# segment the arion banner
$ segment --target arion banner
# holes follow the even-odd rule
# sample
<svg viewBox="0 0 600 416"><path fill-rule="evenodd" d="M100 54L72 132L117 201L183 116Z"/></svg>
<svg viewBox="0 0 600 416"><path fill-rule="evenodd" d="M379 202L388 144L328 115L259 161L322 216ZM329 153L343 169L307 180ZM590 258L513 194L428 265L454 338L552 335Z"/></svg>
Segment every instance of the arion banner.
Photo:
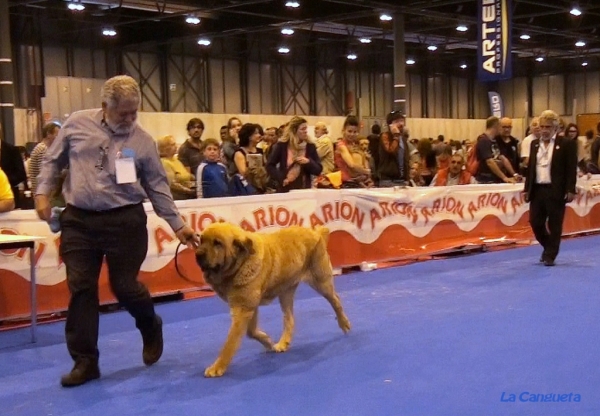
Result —
<svg viewBox="0 0 600 416"><path fill-rule="evenodd" d="M528 223L528 206L522 198L522 185L501 184L426 188L351 190L308 190L289 193L231 198L178 201L177 205L189 224L199 232L215 221L233 222L251 231L270 232L292 225L311 227L325 224L331 231L329 250L334 268L358 265L364 262L382 262L435 253L465 246L530 240L532 236ZM187 249L180 251L178 258L179 273L199 283L195 285L180 278L175 266L175 254L178 242L169 226L153 212L151 205L147 203L149 246L147 258L143 264L140 277L155 296L194 289L205 284L192 252ZM58 254L59 235L52 234L46 224L38 220L34 211L16 211L0 215L0 233L47 236L46 240L36 245L38 310L43 313L65 310L68 304L65 268ZM29 257L24 249L0 251L0 319L27 316L29 311ZM566 234L600 230L600 176L578 182L579 192L577 199L568 205L564 229ZM100 298L102 303L115 302L108 285L105 266L100 281Z"/></svg>

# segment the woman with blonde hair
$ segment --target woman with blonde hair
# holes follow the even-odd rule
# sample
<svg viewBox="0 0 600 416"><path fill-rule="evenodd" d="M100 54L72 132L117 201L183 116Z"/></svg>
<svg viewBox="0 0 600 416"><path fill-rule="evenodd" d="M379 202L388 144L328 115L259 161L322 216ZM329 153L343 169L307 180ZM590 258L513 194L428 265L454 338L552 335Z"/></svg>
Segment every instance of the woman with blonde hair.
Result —
<svg viewBox="0 0 600 416"><path fill-rule="evenodd" d="M293 189L307 189L311 187L311 175L318 176L322 171L322 166L318 156L315 144L308 142L308 128L307 121L301 117L295 116L290 120L282 137L274 146L270 153L267 165L267 171L272 179L276 181L278 186L277 192L286 192Z"/></svg>
<svg viewBox="0 0 600 416"><path fill-rule="evenodd" d="M166 135L157 140L157 146L161 162L165 170L172 195L174 200L192 199L196 197L196 192L193 188L194 184L194 175L192 175L179 159L175 157L177 146L175 139L172 135Z"/></svg>

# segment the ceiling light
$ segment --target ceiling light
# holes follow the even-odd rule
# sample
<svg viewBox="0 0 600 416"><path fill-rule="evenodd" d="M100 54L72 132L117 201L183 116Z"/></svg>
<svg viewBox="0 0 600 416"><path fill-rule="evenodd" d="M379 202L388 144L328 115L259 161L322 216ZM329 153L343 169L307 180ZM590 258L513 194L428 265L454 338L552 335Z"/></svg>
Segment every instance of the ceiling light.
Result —
<svg viewBox="0 0 600 416"><path fill-rule="evenodd" d="M347 59L350 60L355 60L357 59L357 55L353 53L351 53L347 55Z"/></svg>
<svg viewBox="0 0 600 416"><path fill-rule="evenodd" d="M116 36L117 33L115 29L111 28L104 28L102 32L103 35L106 36L112 37Z"/></svg>
<svg viewBox="0 0 600 416"><path fill-rule="evenodd" d="M426 48L430 51L435 51L439 48L438 47L434 45L430 45Z"/></svg>
<svg viewBox="0 0 600 416"><path fill-rule="evenodd" d="M362 37L364 38L360 38L360 42L364 44L369 44L371 43L371 39L370 38Z"/></svg>
<svg viewBox="0 0 600 416"><path fill-rule="evenodd" d="M467 67L467 65L465 64L461 64L460 67L462 69L466 69Z"/></svg>
<svg viewBox="0 0 600 416"><path fill-rule="evenodd" d="M576 47L583 47L587 44L583 41L577 41L575 44Z"/></svg>
<svg viewBox="0 0 600 416"><path fill-rule="evenodd" d="M205 38L202 38L197 41L198 45L205 46L207 46L211 45L211 41L209 39Z"/></svg>
<svg viewBox="0 0 600 416"><path fill-rule="evenodd" d="M294 34L294 30L290 28L284 28L280 30L283 35L292 35Z"/></svg>
<svg viewBox="0 0 600 416"><path fill-rule="evenodd" d="M288 54L290 51L291 50L287 47L283 46L279 48L278 51L281 54Z"/></svg>
<svg viewBox="0 0 600 416"><path fill-rule="evenodd" d="M581 65L585 67L586 66L588 65L588 62L583 62Z"/></svg>
<svg viewBox="0 0 600 416"><path fill-rule="evenodd" d="M300 3L297 1L287 1L285 4L286 7L291 8L296 8L300 7Z"/></svg>
<svg viewBox="0 0 600 416"><path fill-rule="evenodd" d="M544 58L540 56L539 56L534 59L538 62L543 62L544 60Z"/></svg>
<svg viewBox="0 0 600 416"><path fill-rule="evenodd" d="M74 11L83 11L85 8L84 4L72 2L67 5L68 9Z"/></svg>
<svg viewBox="0 0 600 416"><path fill-rule="evenodd" d="M580 16L582 13L580 9L578 7L574 6L570 11L570 15L571 14L574 16Z"/></svg>
<svg viewBox="0 0 600 416"><path fill-rule="evenodd" d="M410 59L410 58L406 60L406 64L408 65L412 65L415 64L416 61L414 59Z"/></svg>
<svg viewBox="0 0 600 416"><path fill-rule="evenodd" d="M384 13L380 15L380 20L383 21L391 21L392 19L393 18L389 15Z"/></svg>
<svg viewBox="0 0 600 416"><path fill-rule="evenodd" d="M198 25L200 23L201 19L196 16L192 16L194 15L186 17L186 23L194 25Z"/></svg>
<svg viewBox="0 0 600 416"><path fill-rule="evenodd" d="M465 25L460 25L456 27L456 30L460 32L464 32L468 31L468 27Z"/></svg>
<svg viewBox="0 0 600 416"><path fill-rule="evenodd" d="M525 40L529 40L531 38L530 35L526 34L522 34L520 37L520 39Z"/></svg>

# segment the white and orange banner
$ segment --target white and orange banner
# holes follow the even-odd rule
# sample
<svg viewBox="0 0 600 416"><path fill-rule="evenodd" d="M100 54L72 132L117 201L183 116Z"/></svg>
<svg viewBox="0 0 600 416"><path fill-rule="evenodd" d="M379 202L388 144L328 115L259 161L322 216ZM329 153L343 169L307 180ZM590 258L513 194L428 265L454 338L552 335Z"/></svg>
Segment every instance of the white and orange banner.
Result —
<svg viewBox="0 0 600 416"><path fill-rule="evenodd" d="M229 221L251 231L270 232L293 225L309 227L325 224L331 231L329 249L334 267L346 267L368 262L380 262L445 251L458 247L495 241L509 242L531 240L531 232L528 225L528 205L523 200L522 185L476 185L445 187L393 188L362 190L309 190L278 194L230 198L178 201L177 205L188 223L198 232L214 221ZM67 309L68 297L65 268L58 253L60 235L51 233L47 224L37 219L35 211L13 211L0 216L0 233L46 236L46 240L36 244L35 253L40 313ZM180 278L174 264L178 241L168 225L154 213L150 204L146 204L148 219L149 249L140 277L148 286L153 295L193 290L195 286ZM28 311L29 257L25 249L0 251L0 319L26 315ZM600 176L578 181L579 197L568 206L565 222L565 233L587 232L600 229L600 180ZM178 259L179 271L203 286L202 273L195 263L193 253L186 249L180 252ZM105 303L114 300L108 289L105 267L99 284L101 301Z"/></svg>

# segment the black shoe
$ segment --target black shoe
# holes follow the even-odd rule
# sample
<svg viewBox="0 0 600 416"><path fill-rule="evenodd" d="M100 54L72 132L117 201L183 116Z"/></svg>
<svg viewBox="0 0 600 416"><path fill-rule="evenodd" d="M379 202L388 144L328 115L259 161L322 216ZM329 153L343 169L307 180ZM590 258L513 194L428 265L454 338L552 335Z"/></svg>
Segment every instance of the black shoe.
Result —
<svg viewBox="0 0 600 416"><path fill-rule="evenodd" d="M555 261L553 259L546 257L544 260L544 265L547 266L555 266Z"/></svg>
<svg viewBox="0 0 600 416"><path fill-rule="evenodd" d="M157 362L161 357L163 350L162 320L160 316L156 315L154 328L146 333L142 332L143 342L143 363L149 366Z"/></svg>
<svg viewBox="0 0 600 416"><path fill-rule="evenodd" d="M539 260L540 263L544 263L545 261L545 256L546 255L542 254Z"/></svg>
<svg viewBox="0 0 600 416"><path fill-rule="evenodd" d="M84 358L76 361L74 366L70 373L66 374L61 377L61 385L64 387L73 387L81 385L89 381L100 378L100 372L97 361L89 358Z"/></svg>

